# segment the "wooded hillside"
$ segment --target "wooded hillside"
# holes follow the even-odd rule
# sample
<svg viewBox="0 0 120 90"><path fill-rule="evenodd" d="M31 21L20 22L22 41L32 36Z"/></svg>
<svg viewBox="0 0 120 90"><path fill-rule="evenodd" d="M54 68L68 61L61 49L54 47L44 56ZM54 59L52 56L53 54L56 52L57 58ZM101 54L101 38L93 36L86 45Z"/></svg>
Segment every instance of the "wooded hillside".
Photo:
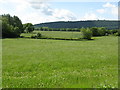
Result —
<svg viewBox="0 0 120 90"><path fill-rule="evenodd" d="M52 22L46 23L36 24L33 26L38 27L42 27L57 28L80 28L85 27L83 28L92 27L106 27L108 29L118 29L118 21L112 20L114 21L108 20L90 20L92 21L89 20L87 21L72 21L64 22L66 21Z"/></svg>

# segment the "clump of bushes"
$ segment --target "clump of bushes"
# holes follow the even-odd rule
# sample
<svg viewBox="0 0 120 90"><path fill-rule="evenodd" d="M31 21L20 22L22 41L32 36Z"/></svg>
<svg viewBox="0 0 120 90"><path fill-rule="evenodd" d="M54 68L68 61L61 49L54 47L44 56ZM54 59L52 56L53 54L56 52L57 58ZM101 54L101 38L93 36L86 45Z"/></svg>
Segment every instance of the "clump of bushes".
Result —
<svg viewBox="0 0 120 90"><path fill-rule="evenodd" d="M37 33L36 35L30 37L33 38L38 39L42 38L42 34L41 33Z"/></svg>
<svg viewBox="0 0 120 90"><path fill-rule="evenodd" d="M25 23L27 24L23 24L23 26L24 32L29 33L34 31L34 27L32 23Z"/></svg>
<svg viewBox="0 0 120 90"><path fill-rule="evenodd" d="M42 37L42 34L41 33L37 33L37 35L36 35L38 39Z"/></svg>
<svg viewBox="0 0 120 90"><path fill-rule="evenodd" d="M91 35L96 36L105 36L106 32L106 28L104 27L93 27L89 29L91 30L93 34Z"/></svg>
<svg viewBox="0 0 120 90"><path fill-rule="evenodd" d="M113 34L116 36L120 36L120 30L119 30L115 33Z"/></svg>
<svg viewBox="0 0 120 90"><path fill-rule="evenodd" d="M83 39L86 39L91 40L92 34L92 32L89 28L85 29L86 28L81 28L81 32L83 36Z"/></svg>
<svg viewBox="0 0 120 90"><path fill-rule="evenodd" d="M119 36L119 35L118 31L117 33L114 33L114 36Z"/></svg>
<svg viewBox="0 0 120 90"><path fill-rule="evenodd" d="M40 28L35 28L35 30L40 31L38 30L43 31L80 31L80 28L55 28L43 27L38 27Z"/></svg>

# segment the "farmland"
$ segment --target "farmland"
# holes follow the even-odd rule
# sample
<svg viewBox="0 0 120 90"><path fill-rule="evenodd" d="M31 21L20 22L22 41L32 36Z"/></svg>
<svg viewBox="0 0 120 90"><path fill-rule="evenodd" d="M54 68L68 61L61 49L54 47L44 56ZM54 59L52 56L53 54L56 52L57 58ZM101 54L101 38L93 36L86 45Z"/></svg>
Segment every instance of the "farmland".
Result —
<svg viewBox="0 0 120 90"><path fill-rule="evenodd" d="M94 37L94 40L82 41L73 41L59 40L37 39L20 38L8 39L3 39L3 48L2 56L3 60L2 63L3 67L2 68L3 72L2 73L3 76L2 81L3 79L2 87L5 88L117 88L118 86L118 37L112 36L104 36L102 37ZM43 34L46 32L40 32ZM79 32L74 32L77 33Z"/></svg>

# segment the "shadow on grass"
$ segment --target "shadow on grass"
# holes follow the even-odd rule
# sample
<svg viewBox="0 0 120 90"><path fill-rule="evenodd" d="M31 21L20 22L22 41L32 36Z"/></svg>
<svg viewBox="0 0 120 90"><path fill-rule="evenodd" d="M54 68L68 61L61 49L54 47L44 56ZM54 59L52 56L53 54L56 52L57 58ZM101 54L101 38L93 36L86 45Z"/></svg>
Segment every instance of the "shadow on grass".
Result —
<svg viewBox="0 0 120 90"><path fill-rule="evenodd" d="M73 41L87 41L96 40L94 39L81 39L83 38L78 39L74 39L70 38L72 39L68 38L67 39L65 38L55 38L43 37L38 38L34 37L32 37L34 38L21 36L16 39L22 38L29 39L46 39L50 40L48 39L55 40L60 40ZM15 39L17 38L12 38L11 36L11 39ZM6 38L0 38L3 39L8 39Z"/></svg>
<svg viewBox="0 0 120 90"><path fill-rule="evenodd" d="M73 41L88 41L88 39L69 39L61 38L52 38L43 37L39 38L33 38L36 39L47 39L56 40L60 40ZM90 40L95 40L93 39L89 39Z"/></svg>
<svg viewBox="0 0 120 90"><path fill-rule="evenodd" d="M59 38L51 38L45 37L35 38L27 37L21 36L23 37L13 38L10 39L17 39L21 38L30 39L46 39L50 40L48 39L55 40L60 40L73 41L87 41L96 40L94 39L88 39L90 40L86 39L81 39L83 38L79 39L71 39ZM3 39L8 39L6 38L0 38Z"/></svg>

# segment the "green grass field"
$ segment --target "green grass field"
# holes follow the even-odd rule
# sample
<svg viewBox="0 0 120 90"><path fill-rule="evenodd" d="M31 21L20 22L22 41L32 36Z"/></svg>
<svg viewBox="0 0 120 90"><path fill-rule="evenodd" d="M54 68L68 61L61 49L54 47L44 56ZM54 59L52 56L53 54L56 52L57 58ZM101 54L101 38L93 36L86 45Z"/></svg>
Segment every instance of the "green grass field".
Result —
<svg viewBox="0 0 120 90"><path fill-rule="evenodd" d="M3 67L2 66L3 74L3 82L2 84L3 88L117 88L118 86L118 37L111 36L107 36L105 37L97 37L93 40L83 41L74 41L58 40L36 39L7 39L3 39L3 55L2 59L3 59L2 63Z"/></svg>
<svg viewBox="0 0 120 90"><path fill-rule="evenodd" d="M28 37L30 37L36 35L37 33L41 33L43 37L54 38L68 39L77 39L82 38L81 32L73 32L59 31L35 31L31 33L22 33L21 36Z"/></svg>
<svg viewBox="0 0 120 90"><path fill-rule="evenodd" d="M2 87L2 39L0 39L0 90Z"/></svg>

